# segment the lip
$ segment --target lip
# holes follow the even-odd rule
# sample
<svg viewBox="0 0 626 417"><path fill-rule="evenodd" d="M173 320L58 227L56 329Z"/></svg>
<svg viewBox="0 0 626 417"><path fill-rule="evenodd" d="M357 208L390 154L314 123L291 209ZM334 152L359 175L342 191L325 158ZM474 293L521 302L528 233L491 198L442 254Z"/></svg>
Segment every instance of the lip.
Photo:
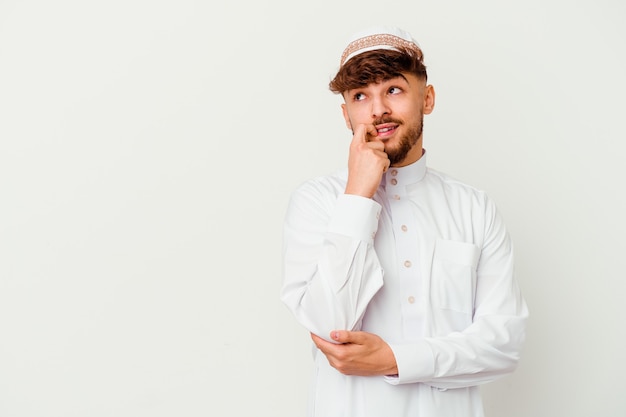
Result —
<svg viewBox="0 0 626 417"><path fill-rule="evenodd" d="M387 124L376 125L375 127L377 131L379 139L380 138L386 138L392 136L398 128L398 124L390 123L385 123Z"/></svg>

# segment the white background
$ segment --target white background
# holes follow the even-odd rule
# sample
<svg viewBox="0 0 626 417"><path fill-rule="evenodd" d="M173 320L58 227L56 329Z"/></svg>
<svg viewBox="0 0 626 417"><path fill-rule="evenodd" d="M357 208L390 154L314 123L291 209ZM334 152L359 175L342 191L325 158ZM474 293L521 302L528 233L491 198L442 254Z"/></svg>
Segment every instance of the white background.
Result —
<svg viewBox="0 0 626 417"><path fill-rule="evenodd" d="M430 165L487 191L500 207L516 244L518 277L532 312L527 341L518 372L484 388L486 409L490 417L623 417L626 413L624 298L626 215L624 152L626 3L618 0L438 1L223 1L163 0L55 1L0 1L0 417L168 416L250 416L291 417L304 415L311 361L308 337L280 302L282 221L290 191L304 179L344 166L350 135L342 121L339 98L326 89L349 35L374 24L397 25L411 32L421 44L437 95L437 108L425 121L425 141Z"/></svg>

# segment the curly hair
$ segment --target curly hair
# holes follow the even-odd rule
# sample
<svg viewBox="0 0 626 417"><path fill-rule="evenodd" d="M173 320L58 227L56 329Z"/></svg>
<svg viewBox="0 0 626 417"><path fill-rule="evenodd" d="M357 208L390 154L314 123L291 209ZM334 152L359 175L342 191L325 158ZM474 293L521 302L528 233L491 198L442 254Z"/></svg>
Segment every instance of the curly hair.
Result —
<svg viewBox="0 0 626 417"><path fill-rule="evenodd" d="M353 89L367 86L372 83L377 83L397 77L404 73L410 73L416 75L419 79L427 80L427 74L426 67L423 62L423 54L412 49L404 48L400 48L400 51L382 49L364 52L348 60L339 70L335 77L329 84L329 89L334 93L338 94Z"/></svg>

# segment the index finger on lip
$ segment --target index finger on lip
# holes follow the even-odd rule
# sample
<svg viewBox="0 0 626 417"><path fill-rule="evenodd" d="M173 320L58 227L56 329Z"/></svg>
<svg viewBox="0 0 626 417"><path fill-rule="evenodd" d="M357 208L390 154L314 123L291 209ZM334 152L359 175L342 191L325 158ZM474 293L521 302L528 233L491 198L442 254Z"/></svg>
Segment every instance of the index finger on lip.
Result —
<svg viewBox="0 0 626 417"><path fill-rule="evenodd" d="M377 131L374 125L368 124L359 124L355 130L353 139L354 141L369 142L373 136L377 136Z"/></svg>
<svg viewBox="0 0 626 417"><path fill-rule="evenodd" d="M374 125L372 124L369 124L365 125L366 132L366 136L365 140L368 141L372 140L370 139L377 136L378 134L376 129Z"/></svg>

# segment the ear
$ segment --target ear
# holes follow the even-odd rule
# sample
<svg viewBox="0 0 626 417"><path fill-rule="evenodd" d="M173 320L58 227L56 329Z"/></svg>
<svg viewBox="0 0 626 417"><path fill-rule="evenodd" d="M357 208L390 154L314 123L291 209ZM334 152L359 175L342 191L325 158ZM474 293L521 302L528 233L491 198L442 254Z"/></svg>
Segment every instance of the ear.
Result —
<svg viewBox="0 0 626 417"><path fill-rule="evenodd" d="M428 84L425 88L424 93L424 95L423 114L431 114L435 106L435 91L433 86Z"/></svg>
<svg viewBox="0 0 626 417"><path fill-rule="evenodd" d="M352 130L352 128L350 120L347 109L345 103L343 104L341 104L343 115L346 125L349 130Z"/></svg>

